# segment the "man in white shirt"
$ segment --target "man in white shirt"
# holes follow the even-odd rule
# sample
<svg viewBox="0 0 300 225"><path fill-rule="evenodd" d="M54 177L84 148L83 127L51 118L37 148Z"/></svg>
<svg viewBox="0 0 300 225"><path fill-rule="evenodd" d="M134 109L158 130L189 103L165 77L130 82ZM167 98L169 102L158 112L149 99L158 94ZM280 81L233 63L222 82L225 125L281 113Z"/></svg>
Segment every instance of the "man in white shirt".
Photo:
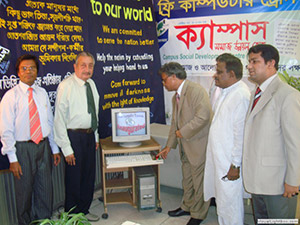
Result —
<svg viewBox="0 0 300 225"><path fill-rule="evenodd" d="M71 212L76 213L83 212L90 221L95 221L99 220L99 216L89 213L89 208L93 199L95 176L95 151L99 148L98 121L99 97L95 82L91 79L95 63L94 57L89 52L80 52L77 57L74 66L75 73L61 82L57 90L57 97L55 107L54 132L55 140L61 149L65 157L66 162L65 181L66 188L65 211L68 211L75 206L77 207Z"/></svg>
<svg viewBox="0 0 300 225"><path fill-rule="evenodd" d="M2 99L0 106L0 131L1 141L3 145L2 150L2 154L7 154L10 164L10 170L13 174L15 178L15 189L17 209L18 223L23 225L27 225L33 220L37 219L50 218L52 214L52 209L53 195L51 173L52 169L51 150L53 155L55 167L59 164L60 160L59 150L53 139L53 116L48 96L45 90L35 84L39 66L36 56L30 55L24 55L18 58L16 65L16 70L20 80L19 84L7 92Z"/></svg>
<svg viewBox="0 0 300 225"><path fill-rule="evenodd" d="M257 84L256 90L252 93L250 101L250 106L246 116L244 138L243 167L243 171L244 185L247 192L251 193L254 213L256 223L258 219L295 219L297 200L297 194L299 193L300 179L300 140L299 136L300 124L300 95L299 91L284 83L280 80L277 74L279 59L279 54L277 49L271 45L261 44L250 48L248 52L248 63L247 68L249 72L249 79Z"/></svg>
<svg viewBox="0 0 300 225"><path fill-rule="evenodd" d="M204 178L204 197L207 202L212 196L216 198L218 221L220 225L238 225L243 224L244 213L243 206L243 188L242 179L240 176L240 170L242 158L243 137L244 123L249 104L250 94L248 87L242 80L243 67L241 61L236 57L231 54L225 53L216 58L216 72L213 77L215 80L215 85L222 90L215 104L213 118L209 132L206 159Z"/></svg>

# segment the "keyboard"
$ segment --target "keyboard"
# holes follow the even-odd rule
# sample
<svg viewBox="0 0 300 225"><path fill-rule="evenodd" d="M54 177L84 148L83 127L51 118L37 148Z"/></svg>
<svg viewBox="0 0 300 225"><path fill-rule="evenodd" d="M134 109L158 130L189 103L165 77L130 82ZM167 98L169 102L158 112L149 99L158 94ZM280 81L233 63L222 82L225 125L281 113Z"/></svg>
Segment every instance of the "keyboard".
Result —
<svg viewBox="0 0 300 225"><path fill-rule="evenodd" d="M110 156L106 156L106 168L112 168L131 167L141 166L152 165L156 165L164 163L162 159L153 160L151 155L150 153L148 154L144 154L126 155Z"/></svg>

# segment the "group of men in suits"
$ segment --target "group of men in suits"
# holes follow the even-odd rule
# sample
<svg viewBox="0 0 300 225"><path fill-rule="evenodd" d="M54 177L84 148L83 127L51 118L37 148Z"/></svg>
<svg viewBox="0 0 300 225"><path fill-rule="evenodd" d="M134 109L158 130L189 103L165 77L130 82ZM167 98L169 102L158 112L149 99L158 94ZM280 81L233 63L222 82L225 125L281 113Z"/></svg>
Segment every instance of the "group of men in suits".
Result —
<svg viewBox="0 0 300 225"><path fill-rule="evenodd" d="M224 160L230 162L225 169L225 176L217 179L228 179L227 183L237 181L240 187L242 176L244 189L251 194L255 219L256 223L264 219L294 219L296 214L296 206L300 183L300 139L298 135L300 128L300 93L295 89L284 83L279 79L277 74L279 59L279 54L276 48L267 44L260 44L250 48L248 52L248 64L249 80L255 83L258 89L252 92L250 98L246 91L231 91L238 86L245 88L238 81L242 78L237 76L236 71L228 66L226 60L217 58L217 71L223 76L214 76L216 84L220 86L225 94L219 96L222 106L216 105L223 112L213 115L208 95L202 86L186 80L186 72L180 64L173 62L163 65L159 72L165 88L169 91L177 91L172 100L173 110L171 127L166 147L159 153L165 160L172 147L174 150L178 144L182 164L183 182L183 199L180 207L168 212L169 216L192 215L187 225L199 225L206 217L210 201L204 202L203 185L203 177L205 164L207 143L210 126L213 117L218 116L218 127L222 126L222 113L228 113L228 99L235 99L237 94L245 96L243 102L250 101L247 110L237 110L243 106L230 107L232 117L224 118L224 122L228 123L228 120L236 119L235 113L243 113L238 122L243 129L220 133L220 136L227 136L233 133L238 134L240 139L238 156L222 160L221 156L218 162L222 164ZM218 221L222 224L239 224L240 222L231 223L235 218L228 218L223 212L224 217ZM222 155L223 147L219 145L215 151ZM223 140L216 135L211 140L211 142ZM225 202L229 207L232 203L225 198ZM232 79L220 82L224 78ZM210 188L220 188L217 184L215 186ZM229 149L225 154L231 154ZM217 197L222 197L221 191ZM234 143L235 138L234 134L232 139ZM222 66L219 62L225 62ZM218 209L218 198L216 200ZM244 135L239 134L244 131ZM237 151L232 149L232 153Z"/></svg>

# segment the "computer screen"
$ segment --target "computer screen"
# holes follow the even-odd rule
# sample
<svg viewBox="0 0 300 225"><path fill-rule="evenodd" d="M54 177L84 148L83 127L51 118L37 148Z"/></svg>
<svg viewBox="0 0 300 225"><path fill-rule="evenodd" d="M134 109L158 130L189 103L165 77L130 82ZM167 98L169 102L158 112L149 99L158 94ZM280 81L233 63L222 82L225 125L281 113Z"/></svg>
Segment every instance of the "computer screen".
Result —
<svg viewBox="0 0 300 225"><path fill-rule="evenodd" d="M112 141L120 143L121 146L126 147L130 147L139 146L141 143L141 141L148 140L150 139L150 115L148 107L136 107L132 108L115 108L111 109L112 129Z"/></svg>

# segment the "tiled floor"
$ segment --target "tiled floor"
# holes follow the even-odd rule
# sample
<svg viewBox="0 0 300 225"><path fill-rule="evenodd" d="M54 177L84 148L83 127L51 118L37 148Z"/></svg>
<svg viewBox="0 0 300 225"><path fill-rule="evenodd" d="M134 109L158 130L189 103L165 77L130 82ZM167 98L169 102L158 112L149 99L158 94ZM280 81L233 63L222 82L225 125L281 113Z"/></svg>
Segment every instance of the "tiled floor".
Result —
<svg viewBox="0 0 300 225"><path fill-rule="evenodd" d="M109 215L107 219L102 218L97 222L91 224L93 225L121 225L123 222L128 221L134 222L143 225L185 225L191 217L187 216L184 216L176 218L168 216L167 211L175 209L180 206L182 194L182 190L163 186L161 188L161 192L162 212L160 213L156 212L156 210L149 210L139 211L135 208L128 204L120 204L108 205L108 213ZM95 191L94 200L90 209L90 212L100 216L104 213L103 203L98 200L98 197L101 196L101 190L96 192ZM218 225L216 211L214 206L211 206L209 210L208 216L202 224L209 225ZM251 205L247 204L247 201L245 201L245 224L254 225L251 209Z"/></svg>

